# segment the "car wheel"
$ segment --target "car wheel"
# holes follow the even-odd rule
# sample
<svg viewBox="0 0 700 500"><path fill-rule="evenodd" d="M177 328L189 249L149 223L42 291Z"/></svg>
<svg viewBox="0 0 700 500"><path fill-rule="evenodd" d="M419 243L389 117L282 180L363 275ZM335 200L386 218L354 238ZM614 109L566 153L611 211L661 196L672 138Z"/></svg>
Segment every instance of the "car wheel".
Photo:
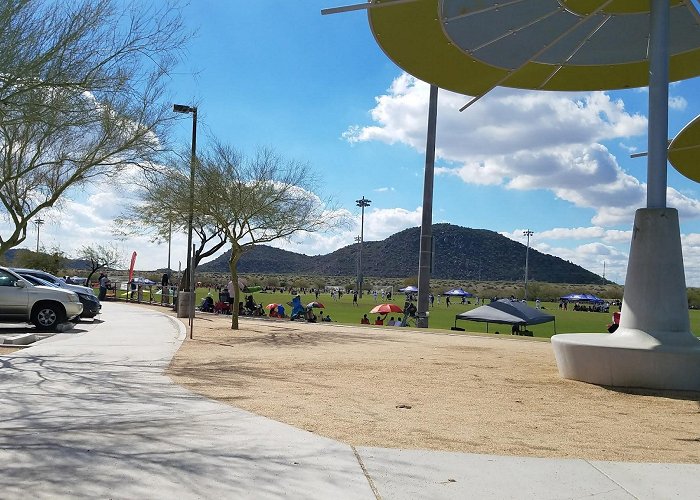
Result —
<svg viewBox="0 0 700 500"><path fill-rule="evenodd" d="M55 330L61 321L62 313L59 307L51 304L41 305L33 312L32 322L39 330Z"/></svg>

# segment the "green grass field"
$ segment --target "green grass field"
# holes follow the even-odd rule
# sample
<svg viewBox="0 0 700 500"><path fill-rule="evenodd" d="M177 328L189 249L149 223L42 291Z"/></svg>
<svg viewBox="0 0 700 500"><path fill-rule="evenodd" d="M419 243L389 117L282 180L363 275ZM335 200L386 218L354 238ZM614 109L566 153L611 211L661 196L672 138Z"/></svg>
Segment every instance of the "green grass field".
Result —
<svg viewBox="0 0 700 500"><path fill-rule="evenodd" d="M547 312L555 316L555 322L527 327L536 337L549 338L555 333L554 329L556 323L556 333L605 333L607 324L611 323L612 312L618 310L614 307L610 313L600 313L569 310L565 311L559 310L558 303L545 302L541 304ZM333 321L348 324L359 324L362 316L383 300L379 296L376 303L371 295L366 295L361 298L357 307L352 305L352 295L345 294L338 300L333 300L329 294L321 293L318 301L325 305L324 314L330 315ZM455 315L477 307L473 304L461 305L459 299L453 299L448 309L442 296L439 304L435 301L434 307L430 309L429 324L430 329L449 329L455 325ZM291 294L257 292L253 294L255 301L264 305L272 303L283 303L288 314L292 309L286 305L292 298ZM456 325L470 332L486 333L486 324L459 320ZM691 331L697 336L700 331L700 310L690 310ZM511 325L488 324L488 332L493 333L510 334ZM197 306L210 290L206 288L199 288L197 292ZM306 304L315 300L315 294L301 294L302 303ZM404 296L396 293L393 302L403 308ZM211 290L216 302L219 293ZM377 315L368 315L373 322ZM534 307L534 301L528 304Z"/></svg>

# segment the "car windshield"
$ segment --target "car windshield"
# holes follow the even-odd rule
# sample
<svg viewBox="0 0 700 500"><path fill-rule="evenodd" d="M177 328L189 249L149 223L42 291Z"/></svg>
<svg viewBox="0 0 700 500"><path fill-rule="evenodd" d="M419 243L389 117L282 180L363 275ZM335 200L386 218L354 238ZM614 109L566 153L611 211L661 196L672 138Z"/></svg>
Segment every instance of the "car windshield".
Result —
<svg viewBox="0 0 700 500"><path fill-rule="evenodd" d="M45 286L58 287L55 284L34 276L27 274L20 274L21 277L32 284L38 286Z"/></svg>

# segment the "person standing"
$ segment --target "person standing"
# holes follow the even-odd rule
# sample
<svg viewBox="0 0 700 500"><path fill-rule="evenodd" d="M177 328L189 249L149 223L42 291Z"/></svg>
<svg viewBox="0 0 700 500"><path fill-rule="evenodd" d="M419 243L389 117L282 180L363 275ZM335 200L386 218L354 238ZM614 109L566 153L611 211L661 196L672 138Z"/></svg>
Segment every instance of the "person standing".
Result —
<svg viewBox="0 0 700 500"><path fill-rule="evenodd" d="M232 308L235 298L235 290L234 285L232 280L230 280L227 285L227 290L229 295L229 299L228 300Z"/></svg>
<svg viewBox="0 0 700 500"><path fill-rule="evenodd" d="M357 291L354 291L353 296L353 306L358 306L358 295Z"/></svg>
<svg viewBox="0 0 700 500"><path fill-rule="evenodd" d="M169 276L167 272L162 275L161 286L161 304L169 303Z"/></svg>
<svg viewBox="0 0 700 500"><path fill-rule="evenodd" d="M106 274L102 273L101 272L99 279L99 290L98 299L101 301L105 300L108 284L108 279Z"/></svg>

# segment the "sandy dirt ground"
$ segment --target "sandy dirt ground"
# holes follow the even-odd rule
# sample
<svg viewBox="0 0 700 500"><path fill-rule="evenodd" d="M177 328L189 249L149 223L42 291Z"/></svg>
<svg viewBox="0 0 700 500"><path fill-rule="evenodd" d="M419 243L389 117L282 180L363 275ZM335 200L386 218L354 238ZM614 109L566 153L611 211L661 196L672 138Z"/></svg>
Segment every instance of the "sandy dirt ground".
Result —
<svg viewBox="0 0 700 500"><path fill-rule="evenodd" d="M242 319L240 331L230 330L230 316L202 315L195 320L194 340L186 340L172 361L168 374L174 381L204 396L353 445L456 451L475 453L643 462L700 463L700 392L668 393L612 389L559 378L550 342L505 335L483 336L382 327L344 326L333 324L312 324L270 319Z"/></svg>

